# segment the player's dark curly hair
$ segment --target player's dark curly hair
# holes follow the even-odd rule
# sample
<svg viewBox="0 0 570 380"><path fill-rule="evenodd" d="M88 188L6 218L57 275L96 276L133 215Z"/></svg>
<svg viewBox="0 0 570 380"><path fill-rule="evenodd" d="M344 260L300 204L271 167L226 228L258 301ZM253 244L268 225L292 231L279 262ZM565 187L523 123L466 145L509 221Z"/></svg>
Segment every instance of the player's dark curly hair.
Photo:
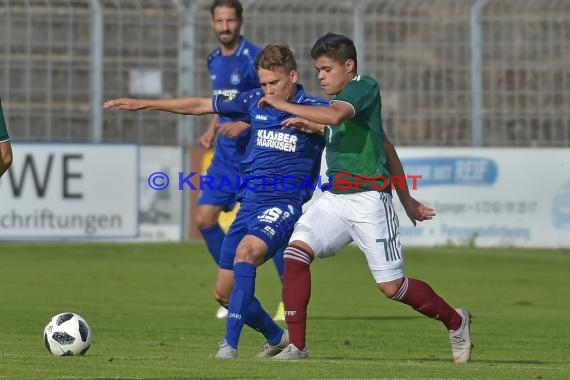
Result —
<svg viewBox="0 0 570 380"><path fill-rule="evenodd" d="M213 18L214 14L214 10L218 7L225 7L232 8L234 9L239 20L242 21L243 19L243 7L240 1L238 0L214 0L210 7L210 12Z"/></svg>
<svg viewBox="0 0 570 380"><path fill-rule="evenodd" d="M256 61L256 69L262 68L268 70L281 70L287 73L291 72L293 70L297 70L297 64L292 50L286 45L268 45L258 54Z"/></svg>
<svg viewBox="0 0 570 380"><path fill-rule="evenodd" d="M321 37L316 41L311 50L311 57L315 60L323 56L327 57L338 63L344 64L349 59L353 59L356 69L357 63L357 52L353 41L346 36L332 33L328 33Z"/></svg>

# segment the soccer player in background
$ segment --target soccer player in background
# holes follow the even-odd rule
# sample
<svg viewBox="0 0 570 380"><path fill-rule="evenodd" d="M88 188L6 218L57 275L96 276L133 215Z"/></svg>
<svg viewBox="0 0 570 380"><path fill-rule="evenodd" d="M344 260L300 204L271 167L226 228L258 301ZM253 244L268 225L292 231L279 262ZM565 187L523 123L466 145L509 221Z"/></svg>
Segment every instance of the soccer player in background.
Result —
<svg viewBox="0 0 570 380"><path fill-rule="evenodd" d="M0 99L0 178L8 169L12 163L12 153L10 139L7 129Z"/></svg>
<svg viewBox="0 0 570 380"><path fill-rule="evenodd" d="M215 114L211 118L209 126L205 133L199 139L204 147L211 148L215 141L214 155L206 174L214 180L212 187L205 187L200 193L194 219L214 260L218 264L222 244L225 234L218 220L222 211L231 211L236 205L236 195L234 190L237 186L237 179L240 175L240 163L244 155L251 133L249 125L234 118ZM255 58L261 49L245 39L240 33L243 22L243 8L239 0L214 0L210 7L213 29L217 36L220 45L208 56L207 63L214 95L223 95L229 98L234 98L240 93L259 87L259 81L255 65ZM283 278L283 252L278 252L273 258L281 283ZM283 302L280 302L274 320L284 320ZM216 316L221 319L227 317L227 309L221 305ZM222 180L231 182L231 186L218 186Z"/></svg>
<svg viewBox="0 0 570 380"><path fill-rule="evenodd" d="M381 99L378 84L372 77L357 75L357 53L353 42L345 36L329 33L317 40L311 50L321 87L326 94L335 96L328 106L309 107L286 101L271 94L266 94L261 102L315 123L326 125L325 133L328 176L334 178L331 188L312 204L298 222L285 253L285 275L283 295L291 344L273 359L291 360L308 358L308 351L305 343L307 310L311 288L310 265L315 257L330 257L351 242L355 242L365 255L370 269L380 291L388 298L408 305L420 313L441 321L449 332L453 361L459 363L468 361L471 355L470 314L466 309L455 309L448 304L425 282L404 276L403 259L397 216L392 205L390 186L380 191L374 189L384 187L383 181L365 183L364 178L372 179L377 176L405 175L393 146L384 133L381 118ZM430 219L435 215L432 209L427 208L410 196L408 188L397 189L400 200L412 222ZM298 128L315 128L298 121L289 121L283 123ZM337 180L342 172L343 182Z"/></svg>
<svg viewBox="0 0 570 380"><path fill-rule="evenodd" d="M218 94L211 99L194 97L162 100L118 99L105 102L104 107L131 110L153 109L189 115L199 115L211 113L232 117L251 124L252 137L242 164L243 181L237 195L242 205L223 242L214 297L221 305L228 306L229 313L226 323L226 334L216 355L217 359L235 359L242 328L246 324L264 335L267 341L258 357L272 357L289 344L287 331L278 326L261 306L254 294L257 267L287 245L295 224L302 212L302 206L312 195L319 171L324 139L321 134L307 133L291 128L283 129L281 123L294 115L269 108L259 108L258 103L264 93L298 104L313 105L325 105L327 101L307 96L298 81L297 66L292 51L285 45L268 45L259 53L256 62L261 88L241 93L234 97ZM317 128L312 123L306 122L310 127Z"/></svg>

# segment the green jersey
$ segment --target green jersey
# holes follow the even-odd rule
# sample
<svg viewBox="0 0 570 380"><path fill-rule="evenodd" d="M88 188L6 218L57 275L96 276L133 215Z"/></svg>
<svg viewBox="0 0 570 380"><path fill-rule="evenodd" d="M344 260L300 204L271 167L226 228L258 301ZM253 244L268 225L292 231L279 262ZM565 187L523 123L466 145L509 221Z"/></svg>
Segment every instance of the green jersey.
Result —
<svg viewBox="0 0 570 380"><path fill-rule="evenodd" d="M4 142L9 141L9 136L7 130L5 121L2 109L1 102L0 103L0 143Z"/></svg>
<svg viewBox="0 0 570 380"><path fill-rule="evenodd" d="M331 102L341 102L349 104L354 110L354 116L338 125L325 127L327 174L332 180L331 192L336 194L345 193L351 193L374 190L390 192L390 179L387 167L387 158L383 146L384 137L381 118L381 99L378 84L374 79L368 76L357 76L343 88Z"/></svg>

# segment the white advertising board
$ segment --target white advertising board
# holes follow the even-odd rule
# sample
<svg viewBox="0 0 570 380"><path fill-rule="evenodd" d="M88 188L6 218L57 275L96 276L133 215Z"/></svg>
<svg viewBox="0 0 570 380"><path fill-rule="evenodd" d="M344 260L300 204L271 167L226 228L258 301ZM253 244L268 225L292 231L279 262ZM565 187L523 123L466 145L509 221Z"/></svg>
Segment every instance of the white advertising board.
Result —
<svg viewBox="0 0 570 380"><path fill-rule="evenodd" d="M435 209L437 216L431 221L419 223L413 228L396 196L393 201L398 211L403 243L413 245L471 244L478 246L556 247L570 247L570 149L496 148L399 148L398 153L403 163L407 175L423 175L417 183L417 190L411 190L414 197Z"/></svg>
<svg viewBox="0 0 570 380"><path fill-rule="evenodd" d="M0 180L0 239L89 239L112 238L132 238L138 236L138 191L137 184L138 162L138 147L134 145L48 144L24 144L14 143L13 148L13 165Z"/></svg>
<svg viewBox="0 0 570 380"><path fill-rule="evenodd" d="M185 194L172 184L162 190L153 189L149 184L149 177L157 173L161 173L170 178L177 178L177 173L184 172L183 161L183 151L181 147L155 147L141 146L140 151L139 185L140 195L140 239L146 241L178 241L182 239L183 223L183 216L185 212L183 198Z"/></svg>

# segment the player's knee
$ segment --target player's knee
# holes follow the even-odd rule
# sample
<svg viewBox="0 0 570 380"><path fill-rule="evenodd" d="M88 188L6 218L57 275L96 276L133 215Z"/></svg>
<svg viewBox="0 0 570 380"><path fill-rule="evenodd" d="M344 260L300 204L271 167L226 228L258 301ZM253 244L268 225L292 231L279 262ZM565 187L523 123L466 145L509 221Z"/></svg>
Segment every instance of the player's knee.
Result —
<svg viewBox="0 0 570 380"><path fill-rule="evenodd" d="M403 283L403 279L404 278L384 283L378 283L377 285L379 289L386 297L391 299L392 298L397 294L401 287Z"/></svg>
<svg viewBox="0 0 570 380"><path fill-rule="evenodd" d="M284 251L284 261L286 266L293 263L298 265L299 264L309 266L313 262L314 258L314 253L312 249L305 243L301 241L292 241Z"/></svg>
<svg viewBox="0 0 570 380"><path fill-rule="evenodd" d="M227 306L229 303L229 295L225 294L224 294L216 289L213 294L214 299L221 305L223 306Z"/></svg>
<svg viewBox="0 0 570 380"><path fill-rule="evenodd" d="M251 245L240 245L236 251L236 255L235 262L245 262L253 264L258 265L263 262L264 255L265 253L260 251L260 250Z"/></svg>
<svg viewBox="0 0 570 380"><path fill-rule="evenodd" d="M194 220L198 228L201 229L209 228L210 227L217 223L217 215L213 215L212 213L203 211L198 211L195 216Z"/></svg>

